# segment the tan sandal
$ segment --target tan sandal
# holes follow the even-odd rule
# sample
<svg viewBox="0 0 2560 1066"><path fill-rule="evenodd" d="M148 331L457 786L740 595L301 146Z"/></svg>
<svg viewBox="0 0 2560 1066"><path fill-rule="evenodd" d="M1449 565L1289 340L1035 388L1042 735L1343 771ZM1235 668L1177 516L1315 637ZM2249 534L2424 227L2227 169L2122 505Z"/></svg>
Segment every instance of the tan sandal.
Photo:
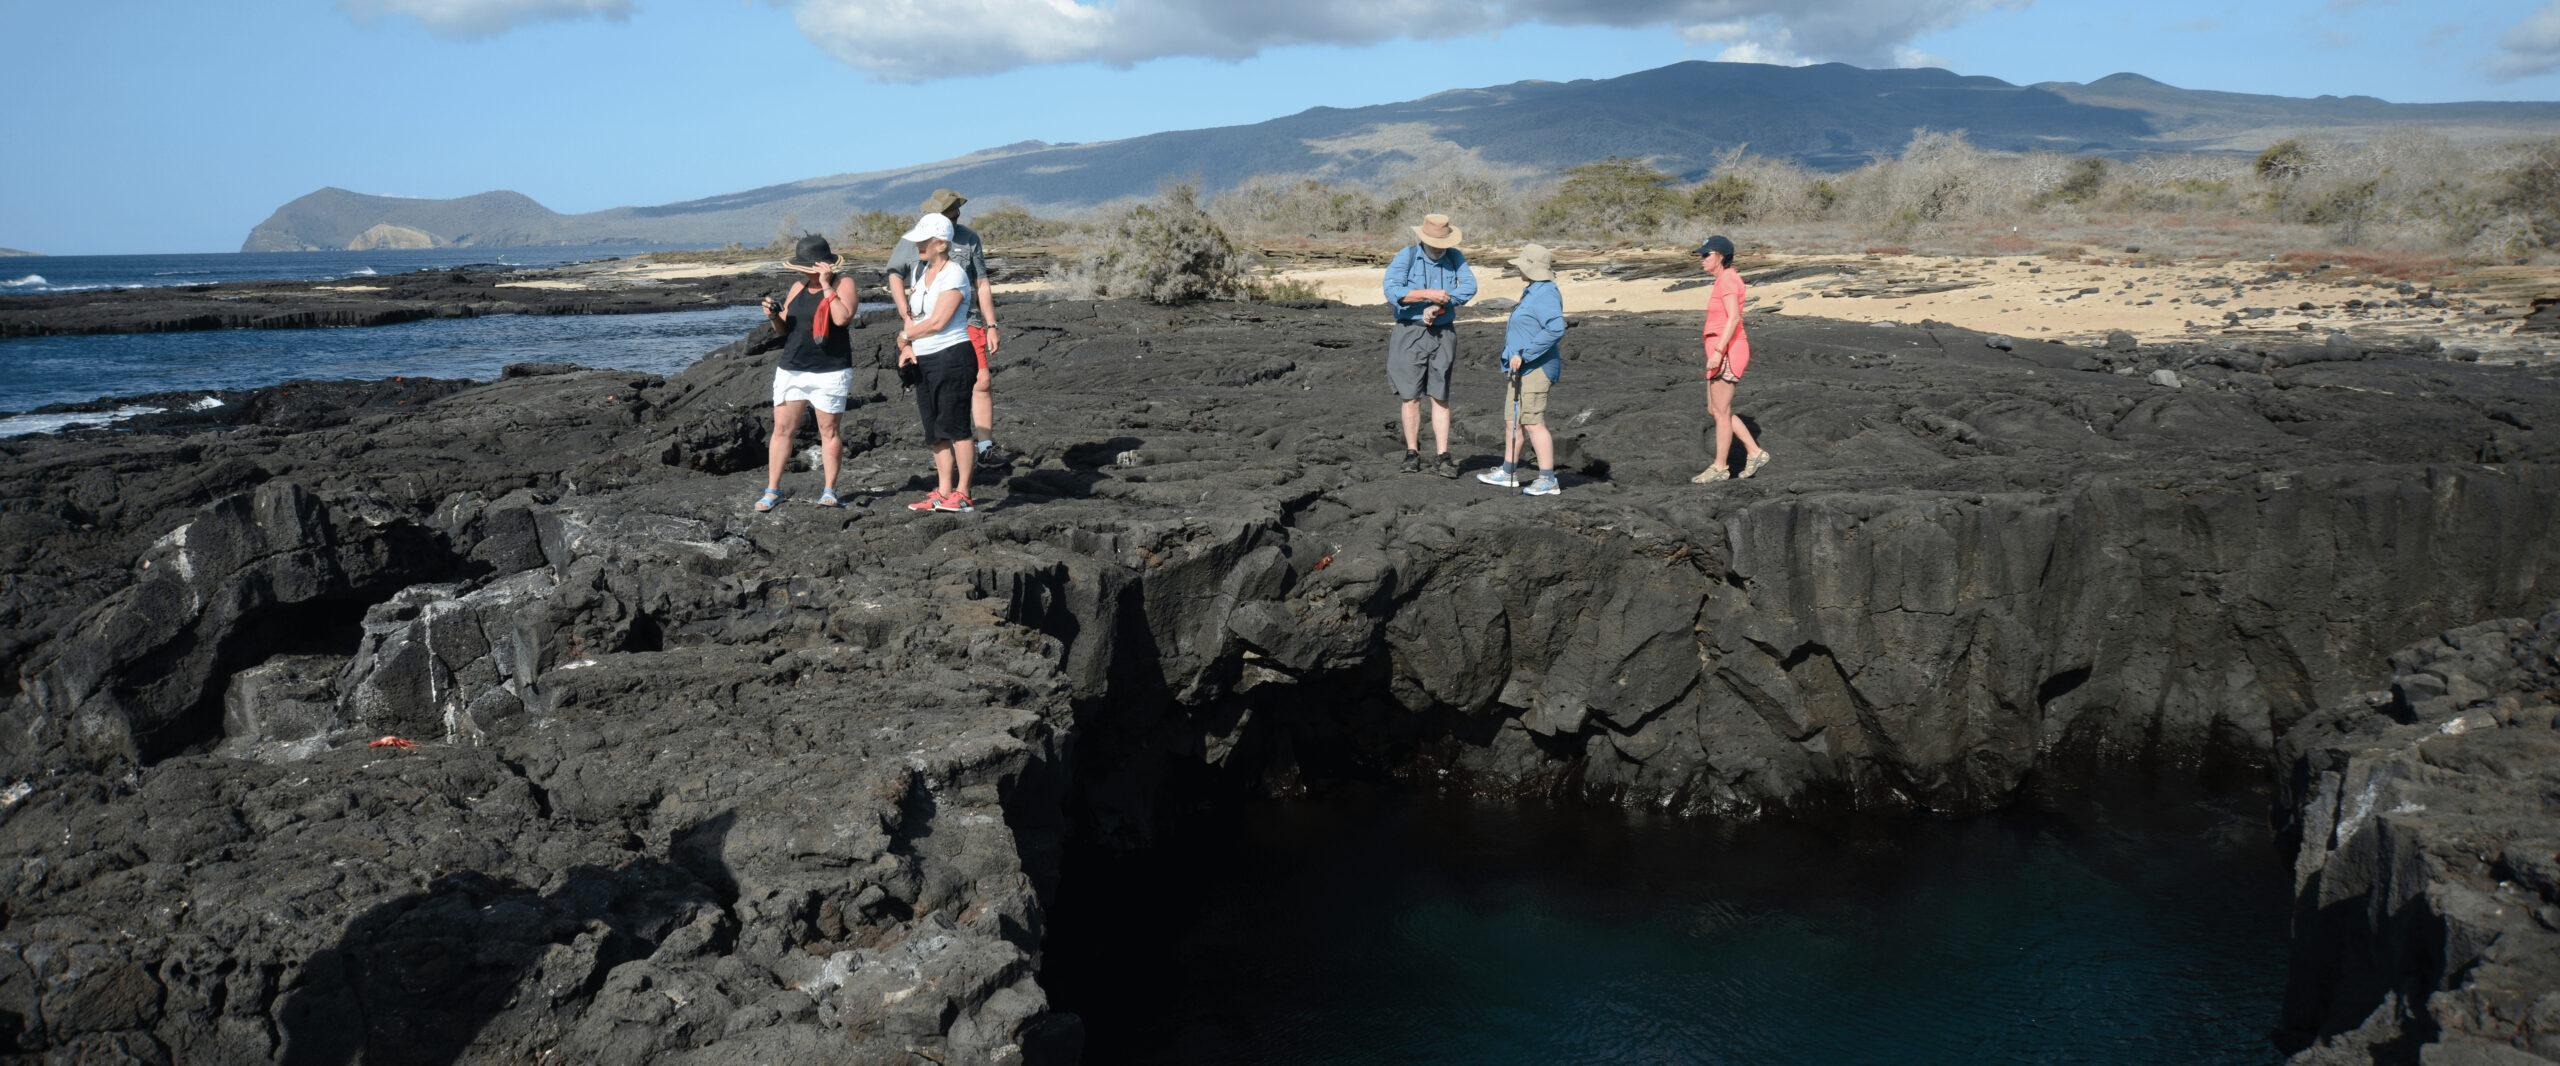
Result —
<svg viewBox="0 0 2560 1066"><path fill-rule="evenodd" d="M1746 479L1752 477L1768 463L1771 457L1771 453L1765 450L1749 457L1744 467L1738 476Z"/></svg>
<svg viewBox="0 0 2560 1066"><path fill-rule="evenodd" d="M1731 476L1725 466L1719 464L1709 468L1694 476L1690 479L1692 484L1707 484L1728 480Z"/></svg>

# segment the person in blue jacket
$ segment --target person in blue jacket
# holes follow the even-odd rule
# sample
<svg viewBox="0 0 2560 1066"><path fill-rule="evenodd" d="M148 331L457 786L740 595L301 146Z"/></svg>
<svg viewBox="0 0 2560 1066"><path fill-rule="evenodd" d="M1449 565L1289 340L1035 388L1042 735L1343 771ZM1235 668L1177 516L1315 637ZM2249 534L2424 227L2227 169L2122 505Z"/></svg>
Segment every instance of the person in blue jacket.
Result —
<svg viewBox="0 0 2560 1066"><path fill-rule="evenodd" d="M1471 300L1478 290L1475 276L1458 246L1464 234L1443 214L1430 214L1413 230L1417 243L1400 250L1386 271L1383 289L1395 317L1387 358L1389 379L1402 402L1401 423L1407 448L1401 469L1408 474L1422 471L1418 448L1423 396L1431 399L1433 429L1438 455L1433 472L1455 479L1459 469L1448 451L1450 436L1449 380L1456 352L1454 328L1456 309Z"/></svg>
<svg viewBox="0 0 2560 1066"><path fill-rule="evenodd" d="M1497 360L1505 376L1506 448L1501 467L1478 474L1480 482L1500 487L1522 487L1515 471L1524 435L1533 448L1540 468L1537 477L1521 490L1525 495L1544 496L1561 492L1555 473L1553 441L1544 417L1552 386L1560 380L1562 356L1560 342L1566 328L1560 291L1555 282L1552 251L1540 245L1530 243L1509 264L1527 282L1508 323L1503 349Z"/></svg>

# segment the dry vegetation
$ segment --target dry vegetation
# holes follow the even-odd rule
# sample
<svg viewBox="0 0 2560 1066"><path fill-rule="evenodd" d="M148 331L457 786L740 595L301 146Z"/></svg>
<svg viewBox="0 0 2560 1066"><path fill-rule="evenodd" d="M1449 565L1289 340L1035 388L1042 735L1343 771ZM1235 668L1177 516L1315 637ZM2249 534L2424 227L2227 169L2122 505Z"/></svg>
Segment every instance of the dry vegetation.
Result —
<svg viewBox="0 0 2560 1066"><path fill-rule="evenodd" d="M2441 260L2512 261L2550 255L2560 247L2560 140L2460 151L2433 134L2408 133L2359 142L2288 139L2260 156L2162 155L2123 161L2049 153L1999 153L1974 147L1958 133L1921 132L1900 155L1845 172L1826 173L1734 149L1702 181L1685 184L1637 159L1603 159L1514 194L1438 198L1404 184L1375 189L1304 182L1258 181L1216 197L1210 211L1241 234L1259 239L1392 238L1426 207L1460 215L1478 241L1536 240L1603 245L1681 245L1719 227L1747 231L1750 244L1794 252L1903 248L1973 254L2033 252L2054 244L2167 243L2205 254L2268 255L2307 248L2424 254ZM1456 174L1441 181L1461 188L1493 185Z"/></svg>
<svg viewBox="0 0 2560 1066"><path fill-rule="evenodd" d="M1010 203L972 212L967 221L997 249L1058 245L1073 250L1060 278L1066 291L1151 299L1307 299L1309 293L1261 278L1243 244L1278 253L1398 242L1423 213L1455 215L1478 247L1537 241L1579 247L1685 247L1709 231L1726 230L1754 252L2086 256L2138 251L2153 259L2294 259L2389 278L2433 278L2467 265L2560 262L2560 139L2458 150L2440 136L2414 131L2362 141L2290 138L2257 155L2160 155L2121 160L2053 153L2003 153L1977 148L1960 133L1922 131L1898 154L1846 172L1823 172L1733 148L1699 181L1685 183L1641 160L1612 157L1540 182L1463 161L1408 169L1375 185L1264 177L1204 199L1191 185L1173 186L1151 201L1112 205L1065 219L1041 217ZM912 219L892 212L856 212L831 235L847 253L886 252ZM800 225L786 218L772 248L785 251Z"/></svg>

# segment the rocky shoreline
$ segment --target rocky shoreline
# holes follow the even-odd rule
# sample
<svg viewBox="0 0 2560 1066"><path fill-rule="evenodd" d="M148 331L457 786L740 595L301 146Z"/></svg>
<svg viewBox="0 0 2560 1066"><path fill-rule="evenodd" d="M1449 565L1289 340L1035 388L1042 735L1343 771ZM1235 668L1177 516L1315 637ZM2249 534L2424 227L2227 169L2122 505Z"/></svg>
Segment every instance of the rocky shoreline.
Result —
<svg viewBox="0 0 2560 1066"><path fill-rule="evenodd" d="M0 297L0 337L171 332L237 328L282 329L389 325L426 319L519 315L633 314L744 306L789 284L785 275L737 270L675 275L620 270L610 262L539 268L483 265L324 281L271 281L79 291ZM861 283L876 290L878 278L864 276Z"/></svg>
<svg viewBox="0 0 2560 1066"><path fill-rule="evenodd" d="M2514 783L2554 772L2543 674L2470 670L2465 685L2409 689L2435 644L2395 660L2421 722L2357 697L2411 641L2560 601L2560 443L2560 375L2453 361L2427 345L2060 346L1923 326L1764 318L1744 410L1779 457L1761 478L1703 490L1693 318L1582 315L1554 406L1567 493L1544 501L1393 470L1375 314L1361 308L1056 302L1010 308L999 418L1021 461L989 478L974 516L908 514L923 459L879 329L857 332L859 408L847 418L849 508L754 513L772 339L761 330L672 378L540 366L388 411L361 402L274 422L246 401L193 431L8 439L0 662L21 680L0 727L0 1047L45 1060L243 1061L1050 1062L1074 1057L1080 1022L1050 1009L1038 977L1044 910L1068 840L1144 841L1167 806L1215 790L1267 794L1357 776L1746 819L1817 807L1981 811L2072 761L2261 760L2292 776L2306 867L2287 1040L2313 1056L2457 1037L2545 1053L2560 979L2531 965L2425 970L2410 955L2485 883L2450 859L2385 884L2358 848L2458 856L2479 836L2548 841L2554 821ZM2430 812L2505 796L2465 822L2321 816L2379 765L2439 751L2390 732L2452 713L2506 715L2457 737L2475 768L2420 774ZM2545 900L2469 926L2522 950L2549 931L2548 850L2517 842L2491 871ZM1461 370L1460 456L1499 450L1492 373ZM2498 623L2508 650L2543 646Z"/></svg>

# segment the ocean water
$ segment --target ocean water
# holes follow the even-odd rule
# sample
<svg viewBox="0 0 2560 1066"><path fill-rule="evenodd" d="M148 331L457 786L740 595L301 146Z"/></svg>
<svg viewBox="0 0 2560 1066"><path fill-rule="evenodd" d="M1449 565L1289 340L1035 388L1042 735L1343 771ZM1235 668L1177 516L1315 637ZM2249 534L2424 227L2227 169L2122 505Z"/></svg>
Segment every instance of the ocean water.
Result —
<svg viewBox="0 0 2560 1066"><path fill-rule="evenodd" d="M1191 843L1135 857L1072 857L1052 917L1042 980L1057 1006L1086 1017L1089 1061L1117 1063L1577 1063L1708 1064L2270 1063L2285 963L2286 881L2265 825L2265 794L2171 795L2044 792L2004 814L1958 820L1912 819L1849 828L1757 827L1737 832L1609 810L1487 807L1454 800L1377 796L1265 802Z"/></svg>
<svg viewBox="0 0 2560 1066"><path fill-rule="evenodd" d="M147 410L130 407L102 413L14 415L38 407L149 393L256 388L296 379L372 379L405 376L487 379L514 362L557 362L664 373L679 371L707 352L742 336L760 317L753 306L710 310L627 315L517 316L429 320L373 327L37 337L0 339L0 436L50 431L74 424L100 424Z"/></svg>
<svg viewBox="0 0 2560 1066"><path fill-rule="evenodd" d="M328 280L481 264L548 266L631 255L654 249L650 244L519 248L455 248L411 250L16 257L0 258L0 296L95 289L186 285L263 280Z"/></svg>

